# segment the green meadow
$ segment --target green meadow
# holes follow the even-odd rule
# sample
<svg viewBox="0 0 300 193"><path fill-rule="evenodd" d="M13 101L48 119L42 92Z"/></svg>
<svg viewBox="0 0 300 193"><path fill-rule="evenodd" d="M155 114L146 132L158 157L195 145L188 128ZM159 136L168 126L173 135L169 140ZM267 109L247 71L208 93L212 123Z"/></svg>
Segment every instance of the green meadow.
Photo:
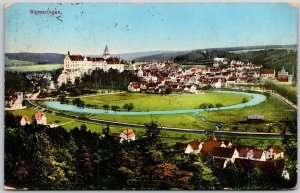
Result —
<svg viewBox="0 0 300 193"><path fill-rule="evenodd" d="M220 103L225 106L242 103L243 98L251 99L250 97L241 94L223 93L206 92L198 94L189 94L185 93L181 94L159 95L148 94L140 93L125 93L113 95L100 95L88 97L84 97L80 98L86 103L84 104L97 105L100 109L105 104L112 106L113 105L119 106L121 109L127 103L133 103L134 107L133 111L149 111L156 110L154 111L165 110L192 109L196 109L200 107L198 106L203 103L211 103L215 105L216 103Z"/></svg>
<svg viewBox="0 0 300 193"><path fill-rule="evenodd" d="M38 65L38 64L36 65L31 65L21 66L5 67L6 72L7 71L11 71L26 72L44 71L51 71L56 70L63 67L63 64L42 64Z"/></svg>

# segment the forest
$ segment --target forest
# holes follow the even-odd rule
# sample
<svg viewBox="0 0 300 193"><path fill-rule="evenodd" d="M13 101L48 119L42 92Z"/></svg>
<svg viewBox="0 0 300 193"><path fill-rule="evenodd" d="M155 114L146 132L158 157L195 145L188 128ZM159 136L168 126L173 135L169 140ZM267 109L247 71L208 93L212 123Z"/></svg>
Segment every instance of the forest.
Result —
<svg viewBox="0 0 300 193"><path fill-rule="evenodd" d="M111 133L108 124L100 133L91 132L84 124L69 131L61 127L51 128L47 126L33 124L31 125L20 126L20 117L16 117L10 113L5 113L5 185L33 190L171 190L211 190L226 189L243 190L266 189L283 189L296 187L296 169L297 157L296 142L284 137L283 142L286 154L285 164L290 174L290 180L286 180L280 175L273 171L260 169L253 167L246 169L239 169L232 163L223 168L210 157L204 160L198 155L186 154L175 151L161 140L161 130L155 122L145 124L146 134L133 141L121 143L116 139L115 135ZM291 131L295 130L295 122L291 121L286 124L285 129Z"/></svg>

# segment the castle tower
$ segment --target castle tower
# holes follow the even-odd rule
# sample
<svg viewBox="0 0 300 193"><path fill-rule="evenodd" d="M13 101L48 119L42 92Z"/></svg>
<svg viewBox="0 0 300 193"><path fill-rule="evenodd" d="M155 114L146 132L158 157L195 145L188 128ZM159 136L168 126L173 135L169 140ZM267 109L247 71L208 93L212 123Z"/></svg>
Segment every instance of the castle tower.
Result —
<svg viewBox="0 0 300 193"><path fill-rule="evenodd" d="M103 58L106 59L110 58L110 56L109 51L107 46L106 44L103 54Z"/></svg>

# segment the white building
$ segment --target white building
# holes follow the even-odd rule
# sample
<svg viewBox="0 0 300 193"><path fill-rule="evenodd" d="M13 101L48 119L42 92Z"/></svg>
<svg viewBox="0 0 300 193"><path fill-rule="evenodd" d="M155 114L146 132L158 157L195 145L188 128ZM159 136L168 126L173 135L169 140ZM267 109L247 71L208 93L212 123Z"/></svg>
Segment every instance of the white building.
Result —
<svg viewBox="0 0 300 193"><path fill-rule="evenodd" d="M71 55L69 51L65 57L64 62L64 69L62 73L58 78L58 83L60 86L63 82L66 83L69 79L73 84L77 76L78 77L81 78L81 76L85 73L90 73L94 70L98 69L102 69L106 72L110 69L114 69L120 71L118 72L123 72L124 70L124 64L120 64L120 58L115 57L111 57L110 53L109 55L108 47L106 46L104 51L102 57L96 58L98 57L88 57L80 55Z"/></svg>
<svg viewBox="0 0 300 193"><path fill-rule="evenodd" d="M5 109L8 110L13 110L26 108L27 107L22 105L23 101L23 92L15 92L14 94L10 96L6 96L5 99Z"/></svg>
<svg viewBox="0 0 300 193"><path fill-rule="evenodd" d="M274 145L276 146L272 146L268 148L265 152L266 156L266 159L272 159L274 160L284 158L284 152L282 148L278 145Z"/></svg>
<svg viewBox="0 0 300 193"><path fill-rule="evenodd" d="M127 129L125 130L121 133L119 137L120 137L120 142L122 143L124 141L131 142L129 141L134 141L136 136L133 130L131 129Z"/></svg>
<svg viewBox="0 0 300 193"><path fill-rule="evenodd" d="M36 124L45 125L47 124L47 120L46 115L44 112L36 112L34 115L34 119L36 120Z"/></svg>
<svg viewBox="0 0 300 193"><path fill-rule="evenodd" d="M27 115L23 115L21 119L20 124L21 126L25 126L26 124L30 124L31 123L30 119Z"/></svg>

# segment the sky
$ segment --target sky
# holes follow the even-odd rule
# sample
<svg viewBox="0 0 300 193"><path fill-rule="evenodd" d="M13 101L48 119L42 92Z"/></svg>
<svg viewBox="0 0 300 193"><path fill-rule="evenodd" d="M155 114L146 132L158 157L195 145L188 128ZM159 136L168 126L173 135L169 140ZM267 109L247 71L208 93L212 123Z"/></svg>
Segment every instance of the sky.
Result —
<svg viewBox="0 0 300 193"><path fill-rule="evenodd" d="M148 3L144 4L118 3L90 3L76 4L66 3L62 4L56 3L51 4L43 3L21 3L9 5L5 10L5 53L25 52L44 53L65 53L69 51L74 54L92 55L102 54L106 44L112 54L161 50L166 51L174 51L198 49L224 47L266 45L276 45L297 44L297 8L286 3ZM60 11L62 14L32 14L32 11Z"/></svg>

